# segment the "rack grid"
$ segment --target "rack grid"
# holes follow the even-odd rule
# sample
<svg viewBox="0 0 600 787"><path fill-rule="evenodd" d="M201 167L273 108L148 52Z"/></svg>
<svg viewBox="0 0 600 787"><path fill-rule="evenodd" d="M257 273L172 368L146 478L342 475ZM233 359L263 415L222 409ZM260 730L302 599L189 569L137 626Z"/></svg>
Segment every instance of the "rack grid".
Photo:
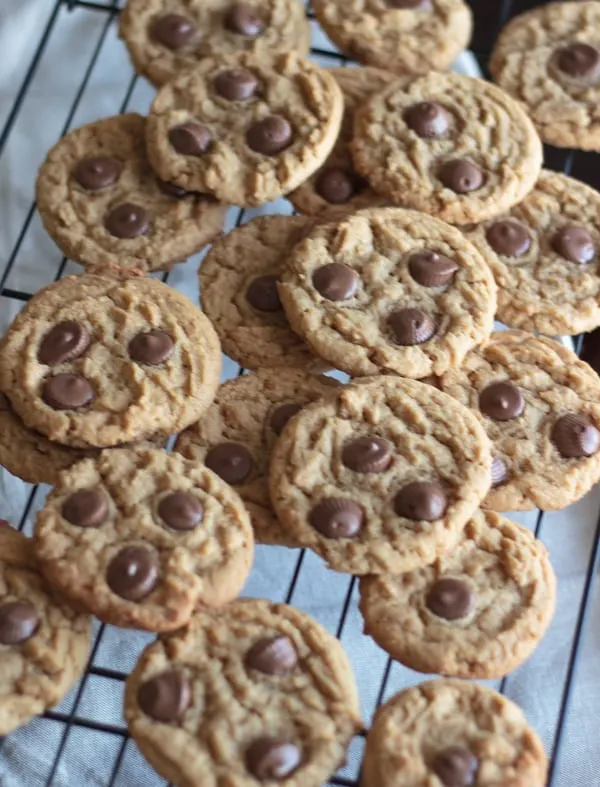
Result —
<svg viewBox="0 0 600 787"><path fill-rule="evenodd" d="M141 763L117 710L109 722L87 698L92 686L113 696L108 688L118 686L117 697L136 656L134 652L127 664L111 662L112 646L104 646L119 635L108 626L96 624L93 645L86 672L68 698L60 706L0 743L0 786L5 787L45 787L74 784L130 787L165 783ZM562 647L560 665L550 678L555 691L554 713L540 716L523 687L537 668L535 657L525 669L530 671L513 688L511 675L494 685L521 703L540 730L551 760L548 786L592 784L578 773L573 761L563 768L570 727L580 721L570 712L595 599L595 583L600 557L600 495L593 495L581 508L589 524L576 530L573 538L581 538L576 600L571 599L573 584L569 584L569 595L562 602L570 608L567 644ZM81 103L100 67L103 51L116 36L116 23L120 3L116 0L47 0L48 15L7 108L0 107L0 167L9 155L10 144L51 50L54 34L73 14L97 14L96 38L89 42L89 55L58 134L65 134L77 121ZM356 610L356 579L327 572L306 552L261 548L260 559L264 571L275 564L279 582L277 599L293 603L307 575L326 580L336 615L327 617L329 628L343 641L352 658L352 644L360 634L360 623ZM30 236L39 232L34 199L22 209L22 223L3 240L0 223L0 320L4 329L21 304L29 299L37 288L21 285L32 277L19 275L19 266L27 264L25 250ZM472 49L484 73L493 41L508 17L539 4L530 0L487 0L483 3L472 0L476 26ZM422 679L395 664L373 645L361 663L361 671L371 673L370 703L365 718L396 689ZM546 166L600 187L600 157L595 154L546 148ZM79 756L80 732L95 736L109 736L112 742L100 773L96 764L93 774L84 775ZM6 764L37 740L43 742L45 772L36 771L35 779L19 780ZM23 485L19 514L12 513L20 529L27 532L47 490ZM364 733L351 746L350 764L328 783L342 787L356 787ZM349 62L330 45L312 47L312 55L334 66ZM127 111L140 81L131 70L124 81L125 89L116 111ZM549 515L539 512L524 521L543 540ZM70 264L63 256L51 278L58 279L69 271ZM250 212L237 209L231 220L231 227L245 222ZM130 633L135 653L150 638ZM565 633L563 624L549 645L541 645L549 649ZM144 773L144 781L130 781L130 772ZM550 542L554 532L561 524L548 524ZM581 351L584 337L579 337L575 345ZM180 275L175 272L161 277L166 280ZM189 275L194 268L189 267L182 275ZM0 187L5 173L0 169ZM594 729L594 719L586 721ZM288 576L282 587L281 576Z"/></svg>

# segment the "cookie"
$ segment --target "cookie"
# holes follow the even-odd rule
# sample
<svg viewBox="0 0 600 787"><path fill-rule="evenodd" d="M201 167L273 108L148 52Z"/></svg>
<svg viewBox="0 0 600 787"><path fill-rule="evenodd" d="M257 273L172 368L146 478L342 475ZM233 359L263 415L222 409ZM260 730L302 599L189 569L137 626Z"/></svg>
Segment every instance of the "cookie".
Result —
<svg viewBox="0 0 600 787"><path fill-rule="evenodd" d="M272 450L270 488L274 509L284 527L301 546L313 549L335 570L355 574L401 573L429 564L452 545L488 490L491 459L489 442L475 414L432 386L395 377L382 377L357 385L345 386L325 399L308 406L290 420Z"/></svg>
<svg viewBox="0 0 600 787"><path fill-rule="evenodd" d="M259 3L233 2L229 0L190 0L175 4L167 0L128 0L120 16L120 36L127 46L136 71L158 86L172 80L183 70L193 67L205 58L220 57L245 51L260 57L280 52L296 51L303 55L307 54L310 46L310 30L303 3L298 0L263 0Z"/></svg>
<svg viewBox="0 0 600 787"><path fill-rule="evenodd" d="M481 251L491 268L498 286L498 303L497 318L510 327L552 335L573 335L589 331L600 325L600 281L597 274L600 252L600 194L588 186L563 174L543 171L533 191L508 213L479 225L468 232L468 237Z"/></svg>
<svg viewBox="0 0 600 787"><path fill-rule="evenodd" d="M405 574L362 577L360 583L360 609L365 622L365 631L396 660L417 671L464 678L499 678L516 668L531 655L551 622L555 607L556 579L545 547L525 528L492 512L476 512L456 544L432 564Z"/></svg>
<svg viewBox="0 0 600 787"><path fill-rule="evenodd" d="M308 215L322 215L337 211L343 206L350 211L358 210L385 204L385 200L375 193L364 179L359 176L354 169L348 145L353 135L354 112L363 102L399 77L389 72L369 67L363 68L334 68L330 70L341 88L344 100L344 113L340 135L329 157L322 167L298 188L287 196L298 212Z"/></svg>
<svg viewBox="0 0 600 787"><path fill-rule="evenodd" d="M504 28L496 42L489 65L493 77L502 88L519 100L529 113L542 139L551 145L588 150L600 150L600 40L598 36L600 25L600 8L597 2L577 2L547 3L513 18Z"/></svg>
<svg viewBox="0 0 600 787"><path fill-rule="evenodd" d="M320 787L344 761L349 740L361 728L358 695L352 671L340 643L309 616L285 604L273 604L264 600L244 600L220 610L196 614L184 630L162 637L145 649L126 685L125 716L132 737L158 773L180 787L212 787L219 782L232 787L257 787L263 783L281 783L288 787Z"/></svg>
<svg viewBox="0 0 600 787"><path fill-rule="evenodd" d="M285 271L278 286L282 303L293 329L305 339L314 352L337 368L356 376L392 372L406 377L421 378L459 365L468 351L486 340L492 329L496 303L496 286L484 258L459 230L427 215L395 208L379 208L360 212L340 221L318 226L289 253Z"/></svg>
<svg viewBox="0 0 600 787"><path fill-rule="evenodd" d="M276 199L297 187L321 166L331 151L339 133L343 108L342 94L333 75L293 53L257 57L249 53L203 60L196 68L184 72L158 91L148 121L148 154L152 165L161 178L184 188L212 194L219 200L246 207L259 205Z"/></svg>
<svg viewBox="0 0 600 787"><path fill-rule="evenodd" d="M0 520L0 650L2 661L0 676L0 735L6 735L36 716L60 702L83 672L87 661L91 636L91 620L86 615L76 612L51 593L40 575L29 540L8 525L4 520Z"/></svg>
<svg viewBox="0 0 600 787"><path fill-rule="evenodd" d="M63 279L38 292L27 304L14 321L0 344L0 387L26 426L42 433L51 440L75 447L102 447L131 442L156 434L169 434L184 428L196 421L211 403L219 383L221 356L218 339L209 321L190 300L158 280L137 278L120 282L108 277L88 275Z"/></svg>
<svg viewBox="0 0 600 787"><path fill-rule="evenodd" d="M487 82L453 73L445 74L432 73L416 79L407 86L403 81L391 85L362 106L355 115L354 139L349 143L355 167L376 191L394 203L428 213L454 224L478 222L502 213L521 201L534 186L542 166L542 145L530 120L517 102L497 87Z"/></svg>
<svg viewBox="0 0 600 787"><path fill-rule="evenodd" d="M438 679L401 691L378 710L368 735L360 787L443 787L466 787L471 784L483 787L544 787L548 768L543 746L518 706L490 688L459 680Z"/></svg>
<svg viewBox="0 0 600 787"><path fill-rule="evenodd" d="M195 253L221 233L227 208L215 202L213 197L191 192L156 178L148 162L145 145L146 119L136 114L127 114L97 121L69 133L52 148L39 172L36 188L37 206L45 228L66 256L82 265L96 269L134 269L145 273L165 269Z"/></svg>
<svg viewBox="0 0 600 787"><path fill-rule="evenodd" d="M179 436L174 449L190 459L205 463L210 469L235 488L249 512L257 541L261 543L295 546L295 542L281 526L272 508L268 486L268 470L272 446L289 419L305 405L331 393L339 385L334 379L305 373L291 369L280 368L243 375L222 385L215 401L202 418Z"/></svg>
<svg viewBox="0 0 600 787"><path fill-rule="evenodd" d="M249 572L253 554L253 537L249 518L238 495L205 466L159 450L140 448L103 451L97 459L87 459L64 471L36 520L34 540L37 557L48 580L68 597L107 623L156 631L172 630L187 623L196 605L219 606L237 597Z"/></svg>
<svg viewBox="0 0 600 787"><path fill-rule="evenodd" d="M424 74L430 71L442 71L448 68L461 51L468 46L472 33L473 21L469 6L462 0L349 0L314 0L311 4L318 21L332 41L346 54L362 63L394 71L400 74Z"/></svg>
<svg viewBox="0 0 600 787"><path fill-rule="evenodd" d="M491 441L494 460L492 467L492 488L482 505L497 512L534 509L551 510L564 508L582 497L600 480L600 377L570 350L552 339L537 338L520 331L494 333L487 345L467 356L461 368L447 373L438 381L441 389L472 410L479 418Z"/></svg>
<svg viewBox="0 0 600 787"><path fill-rule="evenodd" d="M291 328L283 310L277 290L277 282L283 270L292 246L314 226L307 219L298 216L272 215L257 218L232 231L215 242L199 268L200 294L202 307L219 336L224 352L244 368L257 369L286 366L305 371L319 372L328 369L328 364L313 354L304 342Z"/></svg>

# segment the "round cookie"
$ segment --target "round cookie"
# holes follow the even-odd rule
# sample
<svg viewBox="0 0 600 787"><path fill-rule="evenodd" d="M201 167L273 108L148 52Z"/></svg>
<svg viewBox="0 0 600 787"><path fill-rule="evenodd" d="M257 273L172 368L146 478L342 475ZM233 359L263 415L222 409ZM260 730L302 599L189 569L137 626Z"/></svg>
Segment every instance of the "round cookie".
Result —
<svg viewBox="0 0 600 787"><path fill-rule="evenodd" d="M136 71L158 86L170 81L182 71L196 65L205 58L229 55L244 50L258 56L268 56L278 52L298 51L302 55L307 54L310 46L310 29L301 0L261 0L257 2L235 2L231 0L190 0L174 3L170 0L128 0L120 16L120 36L127 46Z"/></svg>
<svg viewBox="0 0 600 787"><path fill-rule="evenodd" d="M471 37L473 22L469 6L462 0L314 0L311 4L315 15L329 37L343 52L362 63L394 71L400 74L424 74L430 71L442 71L448 68L461 51L467 47Z"/></svg>
<svg viewBox="0 0 600 787"><path fill-rule="evenodd" d="M367 576L360 579L360 609L365 622L365 631L396 660L417 671L463 678L499 678L512 671L530 656L550 624L555 609L556 579L545 547L525 528L494 513L478 511L468 523L459 541L432 564L401 575Z"/></svg>
<svg viewBox="0 0 600 787"><path fill-rule="evenodd" d="M293 329L305 339L314 352L336 367L356 377L391 372L407 377L422 378L458 366L468 351L486 340L492 329L496 303L496 286L484 258L459 230L427 215L395 208L377 208L359 212L337 222L318 226L290 252L284 274L278 286L282 303Z"/></svg>
<svg viewBox="0 0 600 787"><path fill-rule="evenodd" d="M88 658L91 635L91 621L89 617L75 611L51 593L39 574L30 540L0 519L0 652L2 663L0 674L0 735L7 735L34 717L60 702L83 672Z"/></svg>
<svg viewBox="0 0 600 787"><path fill-rule="evenodd" d="M136 114L126 114L97 121L77 129L63 138L53 147L39 171L36 187L37 206L45 228L67 257L83 265L97 269L134 269L145 273L165 269L197 252L221 233L227 208L216 203L211 196L190 192L157 179L148 162L145 145L146 119Z"/></svg>
<svg viewBox="0 0 600 787"><path fill-rule="evenodd" d="M542 145L530 120L516 101L490 82L453 73L445 74L433 73L416 79L406 86L404 82L392 84L362 106L355 115L354 136L350 147L356 169L376 191L392 202L427 213L454 224L479 222L503 212L522 200L534 186L542 166Z"/></svg>
<svg viewBox="0 0 600 787"><path fill-rule="evenodd" d="M281 783L288 787L320 787L336 769L343 764L351 737L361 729L358 695L352 671L340 643L309 616L285 604L273 604L264 600L243 600L220 610L196 614L185 629L161 638L144 650L132 675L127 679L124 712L132 738L158 773L180 787L211 787L218 782L235 787L257 787L265 783Z"/></svg>
<svg viewBox="0 0 600 787"><path fill-rule="evenodd" d="M475 416L451 398L429 385L390 376L344 387L319 402L307 406L288 423L274 447L271 460L270 490L273 506L281 522L301 546L313 549L335 570L359 575L406 572L430 563L455 544L463 527L478 507L488 489L491 460L489 441Z"/></svg>
<svg viewBox="0 0 600 787"><path fill-rule="evenodd" d="M496 42L489 65L490 72L501 87L520 101L530 115L541 137L545 142L560 147L572 147L588 150L600 150L600 8L596 1L547 3L515 17L505 26Z"/></svg>
<svg viewBox="0 0 600 787"><path fill-rule="evenodd" d="M334 68L329 70L341 88L344 100L344 114L340 134L332 152L322 167L287 197L297 210L306 215L324 215L337 212L343 207L350 211L373 207L386 202L372 190L366 181L355 172L348 145L353 136L354 112L363 102L399 77L389 72L369 67L364 68Z"/></svg>
<svg viewBox="0 0 600 787"><path fill-rule="evenodd" d="M219 606L237 597L249 572L253 555L253 536L247 512L237 494L203 465L160 450L139 448L104 451L96 460L87 459L65 471L37 517L34 540L37 557L48 580L69 598L107 623L156 631L172 630L186 623L197 605Z"/></svg>
<svg viewBox="0 0 600 787"><path fill-rule="evenodd" d="M77 447L102 447L132 442L154 434L169 434L185 428L199 418L212 401L219 383L221 364L220 344L211 324L195 305L184 296L158 280L139 278L120 281L107 277L87 275L66 278L38 292L26 305L11 325L0 344L0 387L26 425L54 441Z"/></svg>
<svg viewBox="0 0 600 787"><path fill-rule="evenodd" d="M519 331L495 332L486 346L468 355L460 369L450 371L439 380L440 388L474 411L485 428L493 446L492 487L482 506L499 512L534 509L549 510L561 509L578 500L600 480L600 378L570 350L553 339L537 337Z"/></svg>
<svg viewBox="0 0 600 787"><path fill-rule="evenodd" d="M222 385L213 404L198 422L179 435L174 449L188 458L205 464L238 492L250 514L256 540L261 543L295 546L294 540L283 530L272 508L268 486L268 470L272 446L288 420L305 405L331 393L338 385L336 380L291 369L279 368L243 375Z"/></svg>
<svg viewBox="0 0 600 787"><path fill-rule="evenodd" d="M244 368L256 369L286 366L306 371L317 372L326 370L328 365L310 351L304 342L290 327L279 298L276 283L282 273L292 246L312 228L310 220L299 216L272 215L256 218L217 240L199 267L200 295L202 307L219 336L224 352Z"/></svg>
<svg viewBox="0 0 600 787"><path fill-rule="evenodd" d="M360 787L443 787L460 787L469 785L485 787L545 787L547 771L547 761L541 741L529 726L521 708L490 688L459 680L439 679L426 682L398 693L377 711L367 740Z"/></svg>
<svg viewBox="0 0 600 787"><path fill-rule="evenodd" d="M184 188L212 194L220 200L242 206L255 206L277 199L297 187L321 166L331 151L339 133L343 109L343 98L336 81L330 73L293 53L256 57L246 52L236 55L203 60L196 68L183 72L159 91L153 103L147 126L147 142L149 159L159 176Z"/></svg>
<svg viewBox="0 0 600 787"><path fill-rule="evenodd" d="M600 281L598 274L600 255L600 194L588 186L563 174L543 170L534 190L508 213L490 220L469 231L467 236L480 250L490 266L498 287L498 303L497 318L510 327L552 335L573 335L589 331L600 325Z"/></svg>

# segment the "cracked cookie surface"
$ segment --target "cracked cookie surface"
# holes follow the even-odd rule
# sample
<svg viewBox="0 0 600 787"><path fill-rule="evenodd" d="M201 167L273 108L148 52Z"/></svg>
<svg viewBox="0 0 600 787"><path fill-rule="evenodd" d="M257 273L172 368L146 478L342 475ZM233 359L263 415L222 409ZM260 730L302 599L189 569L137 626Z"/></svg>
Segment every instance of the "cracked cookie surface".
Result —
<svg viewBox="0 0 600 787"><path fill-rule="evenodd" d="M167 268L195 253L221 233L227 209L207 196L189 192L158 180L148 163L145 141L147 120L136 114L127 114L101 120L72 131L57 143L48 154L39 172L36 188L37 204L44 226L67 257L83 265L95 269L134 269L145 273Z"/></svg>
<svg viewBox="0 0 600 787"><path fill-rule="evenodd" d="M250 570L253 554L253 535L248 515L238 495L203 465L163 451L140 448L106 450L95 460L85 460L65 471L37 517L34 539L36 553L44 573L63 593L107 623L156 631L172 630L186 623L197 605L218 606L230 601L238 595Z"/></svg>
<svg viewBox="0 0 600 787"><path fill-rule="evenodd" d="M253 787L274 780L286 787L320 787L344 760L349 739L361 728L358 696L352 671L340 643L309 616L289 606L261 600L241 600L222 610L196 614L184 630L161 638L144 650L126 686L125 715L131 734L145 756L161 775L182 787L211 787L222 780L232 787Z"/></svg>

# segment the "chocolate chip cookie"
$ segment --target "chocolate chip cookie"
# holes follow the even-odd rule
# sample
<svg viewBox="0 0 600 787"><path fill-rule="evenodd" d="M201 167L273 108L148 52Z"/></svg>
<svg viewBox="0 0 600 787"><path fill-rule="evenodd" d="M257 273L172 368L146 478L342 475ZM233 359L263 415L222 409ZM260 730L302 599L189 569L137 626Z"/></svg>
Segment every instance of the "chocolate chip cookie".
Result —
<svg viewBox="0 0 600 787"><path fill-rule="evenodd" d="M97 459L86 459L61 474L57 485L38 514L34 536L36 552L46 577L68 597L107 623L156 631L171 630L185 624L197 605L216 606L227 603L238 595L250 570L253 553L253 537L249 518L238 495L203 465L160 450L139 448L103 451Z"/></svg>
<svg viewBox="0 0 600 787"><path fill-rule="evenodd" d="M430 71L442 71L448 68L461 51L468 46L472 31L472 16L469 6L462 0L313 0L312 7L318 20L332 41L344 52L359 62L404 74L424 74Z"/></svg>
<svg viewBox="0 0 600 787"><path fill-rule="evenodd" d="M220 200L242 206L256 206L275 199L293 190L319 168L331 151L339 133L343 108L342 94L333 75L293 53L256 56L249 53L235 55L205 59L196 68L183 72L160 90L153 104L148 122L148 152L151 163L161 178L184 188L211 194Z"/></svg>
<svg viewBox="0 0 600 787"><path fill-rule="evenodd" d="M277 287L277 283L287 261L290 250L314 225L308 220L298 216L272 215L257 218L232 231L215 242L199 268L200 294L202 308L211 321L221 341L224 352L244 368L256 369L286 366L306 371L322 371L328 369L328 364L313 354L304 342L291 328L283 310Z"/></svg>
<svg viewBox="0 0 600 787"><path fill-rule="evenodd" d="M459 230L427 215L395 208L379 208L359 212L337 222L319 225L288 254L286 269L278 286L282 303L293 329L305 339L314 352L337 368L357 377L391 371L405 377L422 378L459 365L468 351L486 340L492 329L496 303L496 287L484 258Z"/></svg>
<svg viewBox="0 0 600 787"><path fill-rule="evenodd" d="M356 574L402 573L429 564L453 544L487 492L491 465L490 444L477 418L469 410L430 385L390 376L343 387L322 401L306 406L287 426L272 450L270 487L273 506L281 522L300 545L313 549L335 570Z"/></svg>
<svg viewBox="0 0 600 787"><path fill-rule="evenodd" d="M392 84L362 106L355 115L354 138L350 144L355 167L376 191L394 203L422 211L454 224L462 224L482 221L504 212L522 200L533 187L540 173L542 162L542 145L530 119L515 100L491 83L453 73L445 74L432 73L409 83Z"/></svg>
<svg viewBox="0 0 600 787"><path fill-rule="evenodd" d="M369 67L363 68L335 68L330 70L341 88L344 100L344 114L340 134L332 152L322 167L288 197L299 212L308 215L323 215L338 211L342 206L352 211L385 204L386 200L375 193L365 180L358 175L354 169L348 145L353 136L354 112L366 100L399 77L386 71Z"/></svg>
<svg viewBox="0 0 600 787"><path fill-rule="evenodd" d="M461 368L447 373L439 380L440 388L476 413L491 439L494 461L492 467L492 488L482 505L493 510L506 511L539 508L543 510L561 509L579 499L600 480L600 378L570 350L552 339L534 337L524 332L508 331L493 334L488 344L468 355Z"/></svg>
<svg viewBox="0 0 600 787"><path fill-rule="evenodd" d="M510 327L552 335L572 335L589 331L600 325L600 280L598 273L600 254L600 194L588 186L563 174L543 171L533 191L508 213L481 224L469 231L468 237L480 250L490 265L498 286L498 305L497 318Z"/></svg>
<svg viewBox="0 0 600 787"><path fill-rule="evenodd" d="M365 631L394 658L410 668L423 672L463 678L495 678L503 676L517 667L530 656L551 622L555 607L556 579L545 548L527 529L492 512L477 512L467 525L458 542L432 564L405 574L363 577L360 582L360 609L365 621Z"/></svg>
<svg viewBox="0 0 600 787"><path fill-rule="evenodd" d="M89 617L75 611L51 592L40 575L30 541L0 519L0 651L2 662L0 674L0 735L6 735L32 718L60 702L83 672L88 656L91 633L91 621Z"/></svg>
<svg viewBox="0 0 600 787"><path fill-rule="evenodd" d="M501 87L520 101L527 109L542 139L546 142L559 147L573 147L588 150L600 150L600 39L598 33L600 26L600 8L597 2L549 2L514 18L506 25L496 43L489 65L492 75Z"/></svg>
<svg viewBox="0 0 600 787"><path fill-rule="evenodd" d="M219 383L221 356L218 339L210 323L197 307L183 295L155 279L133 278L121 282L108 277L87 275L66 278L38 292L18 315L0 344L0 387L26 426L42 433L51 440L75 447L105 447L135 441L154 434L170 434L192 424L211 403Z"/></svg>
<svg viewBox="0 0 600 787"><path fill-rule="evenodd" d="M165 269L195 253L221 233L227 208L216 203L213 197L192 192L158 179L148 163L145 142L147 120L136 114L126 114L97 121L69 133L52 148L40 170L36 185L37 204L45 228L67 257L87 267L98 269L134 269L145 272Z"/></svg>
<svg viewBox="0 0 600 787"><path fill-rule="evenodd" d="M339 642L310 617L289 606L261 600L245 600L230 605L222 610L197 613L184 630L162 637L145 649L126 685L125 715L132 737L158 773L175 784L211 787L219 780L233 787L251 787L282 782L287 787L320 787L344 761L349 740L361 728L358 696L350 665Z"/></svg>
<svg viewBox="0 0 600 787"><path fill-rule="evenodd" d="M188 458L205 464L238 492L250 514L257 541L261 543L295 546L295 542L281 526L272 508L268 486L268 468L273 444L289 420L307 404L331 393L338 385L337 381L327 377L307 374L293 369L280 368L243 375L222 385L214 402L202 418L179 436L174 449Z"/></svg>
<svg viewBox="0 0 600 787"><path fill-rule="evenodd" d="M547 761L541 741L529 726L521 709L515 704L490 688L459 680L438 679L404 690L393 697L377 711L367 741L360 787L413 787L420 785L463 787L470 785L481 787L545 787L547 771Z"/></svg>
<svg viewBox="0 0 600 787"><path fill-rule="evenodd" d="M127 46L136 71L158 86L176 77L181 71L194 66L207 57L219 57L246 51L258 56L268 56L278 52L298 51L302 55L307 55L310 43L310 29L301 0L261 0L257 2L235 2L231 0L187 0L183 3L174 3L169 0L128 0L120 16L120 36Z"/></svg>

